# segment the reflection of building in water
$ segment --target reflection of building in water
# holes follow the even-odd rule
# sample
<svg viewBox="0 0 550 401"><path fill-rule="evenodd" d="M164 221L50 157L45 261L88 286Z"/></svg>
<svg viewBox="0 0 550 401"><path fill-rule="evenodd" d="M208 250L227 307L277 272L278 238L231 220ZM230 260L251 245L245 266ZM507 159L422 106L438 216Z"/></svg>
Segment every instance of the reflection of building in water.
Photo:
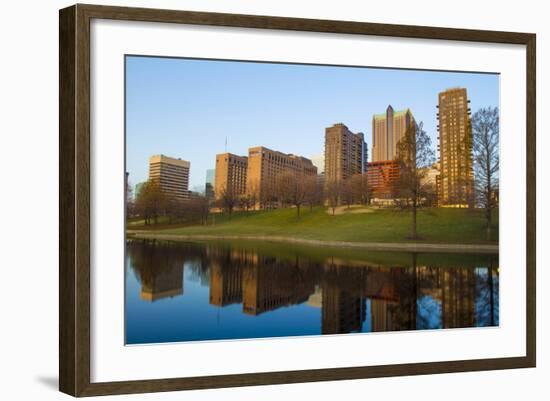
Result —
<svg viewBox="0 0 550 401"><path fill-rule="evenodd" d="M275 322L280 325L276 334L320 332L324 334L338 334L369 331L375 332L498 325L498 269L491 264L491 269L475 267L471 264L483 265L484 260L439 255L434 258L427 255L399 255L397 265L390 265L387 260L373 253L372 257L385 262L369 262L358 257L355 261L345 257L328 257L321 261L291 247L270 249L267 244L257 245L245 243L241 245L215 242L205 244L183 243L176 244L150 241L129 241L127 245L129 264L141 284L137 289L143 299L150 301L183 294L184 261L185 265L185 280L207 297L191 297L186 303L208 302L219 307L242 303L242 312L248 315L246 327L235 327L236 320L216 323L216 336L227 338L246 337L252 335L248 329ZM283 307L290 307L308 319L298 320ZM205 316L193 324L201 325L213 316ZM425 266L428 260L433 260L435 265ZM140 301L139 306L147 308L146 303ZM158 312L157 306L152 308L153 314ZM273 310L278 310L274 314L264 313ZM233 313L226 315L234 320ZM261 314L261 319L252 319Z"/></svg>
<svg viewBox="0 0 550 401"><path fill-rule="evenodd" d="M242 266L237 264L233 265L223 264L218 261L212 260L210 268L210 304L218 306L223 306L235 303L240 303L242 300Z"/></svg>
<svg viewBox="0 0 550 401"><path fill-rule="evenodd" d="M153 276L151 281L146 282L142 280L142 286L140 294L141 298L148 301L155 301L164 298L177 296L183 294L183 264L180 265L173 268L174 269L163 270Z"/></svg>
<svg viewBox="0 0 550 401"><path fill-rule="evenodd" d="M465 268L461 269L445 269L441 275L442 280L441 284L442 292L442 323L444 328L472 327L475 326L475 273L473 269Z"/></svg>
<svg viewBox="0 0 550 401"><path fill-rule="evenodd" d="M322 291L320 287L316 287L315 292L311 294L307 301L307 305L312 306L310 307L321 308L322 306Z"/></svg>
<svg viewBox="0 0 550 401"><path fill-rule="evenodd" d="M395 330L394 327L395 316L394 311L396 304L393 302L389 302L385 300L379 300L371 299L371 326L373 332L379 332Z"/></svg>
<svg viewBox="0 0 550 401"><path fill-rule="evenodd" d="M360 332L362 328L362 324L365 319L366 313L366 299L346 291L339 286L338 283L328 282L323 286L322 295L322 334L338 334L354 332Z"/></svg>
<svg viewBox="0 0 550 401"><path fill-rule="evenodd" d="M210 302L212 305L221 306L242 302L243 294L243 271L246 266L258 264L258 253L245 249L240 249L228 247L213 247L208 250L208 255L210 259Z"/></svg>
<svg viewBox="0 0 550 401"><path fill-rule="evenodd" d="M430 297L441 305L441 324L443 328L450 328L473 327L476 323L475 309L476 291L476 277L474 268L465 267L461 268L425 267L417 267L417 277L419 289L419 295L424 295Z"/></svg>
<svg viewBox="0 0 550 401"><path fill-rule="evenodd" d="M259 256L259 263L254 265L250 265L245 268L243 274L243 312L250 315L258 315L264 312L273 310L281 307L305 302L315 289L315 284L313 280L303 276L305 272L296 265L292 264L282 264L278 263L277 259L269 257L263 258Z"/></svg>
<svg viewBox="0 0 550 401"><path fill-rule="evenodd" d="M371 330L376 332L381 331L398 330L399 325L396 320L398 316L394 310L399 307L400 297L396 283L399 280L401 269L397 268L371 268L369 272L365 285L364 295L370 299Z"/></svg>
<svg viewBox="0 0 550 401"><path fill-rule="evenodd" d="M397 267L353 266L347 266L337 259L332 259L330 264L325 265L325 274L323 280L323 295L322 332L326 334L331 333L342 333L360 331L367 314L365 309L370 307L370 319L368 327L373 331L401 330L410 328L413 314L414 297L408 286L403 286L401 282L410 279L405 270ZM367 298L372 301L366 304Z"/></svg>
<svg viewBox="0 0 550 401"><path fill-rule="evenodd" d="M168 297L172 297L182 295L184 291L183 286L183 278L184 262L189 254L189 250L181 247L168 244L164 244L153 241L133 242L127 243L127 249L128 255L131 260L131 264L141 284L140 297L145 300L150 301L154 301Z"/></svg>
<svg viewBox="0 0 550 401"><path fill-rule="evenodd" d="M368 289L367 287L369 271L365 266L347 266L345 262L332 257L324 267L324 272L322 282L322 324L321 330L323 334L336 334L354 332L360 332L362 329L362 325L366 317L366 301Z"/></svg>
<svg viewBox="0 0 550 401"><path fill-rule="evenodd" d="M165 298L177 296L183 294L183 266L184 264L182 259L174 259L158 257L160 258L151 258L151 271L147 274L142 275L140 297L145 300L150 301L154 301Z"/></svg>

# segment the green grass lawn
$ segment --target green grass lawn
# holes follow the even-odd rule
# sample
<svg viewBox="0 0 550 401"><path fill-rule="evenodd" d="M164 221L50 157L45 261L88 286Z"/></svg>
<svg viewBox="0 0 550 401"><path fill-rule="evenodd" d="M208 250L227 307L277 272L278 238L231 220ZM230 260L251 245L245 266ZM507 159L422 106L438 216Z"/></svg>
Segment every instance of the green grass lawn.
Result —
<svg viewBox="0 0 550 401"><path fill-rule="evenodd" d="M316 207L311 211L304 207L298 220L295 208L235 213L231 217L221 214L211 215L208 225L199 225L170 227L169 225L149 226L148 229L159 233L193 235L205 235L282 236L307 239L364 242L407 242L411 224L411 212L388 209L374 209L369 213L345 213L333 216L323 207ZM442 243L496 243L498 239L498 209L494 213L492 235L490 241L487 240L482 211L478 210L442 208L420 209L418 215L417 231L421 239L417 242ZM131 229L144 228L137 225L127 227Z"/></svg>

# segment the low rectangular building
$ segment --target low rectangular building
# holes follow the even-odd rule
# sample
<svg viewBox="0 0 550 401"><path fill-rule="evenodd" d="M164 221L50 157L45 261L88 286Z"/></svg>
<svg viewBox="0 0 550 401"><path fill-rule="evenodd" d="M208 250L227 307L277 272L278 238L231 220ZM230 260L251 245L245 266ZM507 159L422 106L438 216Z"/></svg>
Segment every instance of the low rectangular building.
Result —
<svg viewBox="0 0 550 401"><path fill-rule="evenodd" d="M371 198L377 198L386 199L394 197L396 186L398 185L400 174L400 169L398 161L389 160L384 161L370 162L369 161L367 169L367 184L371 194Z"/></svg>
<svg viewBox="0 0 550 401"><path fill-rule="evenodd" d="M188 199L189 195L188 185L189 185L190 162L178 158L174 158L163 155L155 155L150 157L149 164L149 181L158 184L162 192L169 196L179 200L183 200Z"/></svg>

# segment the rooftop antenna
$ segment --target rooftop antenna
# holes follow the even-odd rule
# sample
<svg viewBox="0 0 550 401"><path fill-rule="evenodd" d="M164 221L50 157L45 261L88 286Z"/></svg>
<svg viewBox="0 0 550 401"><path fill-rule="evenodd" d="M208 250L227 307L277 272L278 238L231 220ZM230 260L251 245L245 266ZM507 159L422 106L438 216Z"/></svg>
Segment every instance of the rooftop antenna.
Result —
<svg viewBox="0 0 550 401"><path fill-rule="evenodd" d="M225 138L225 153L227 153L227 135Z"/></svg>

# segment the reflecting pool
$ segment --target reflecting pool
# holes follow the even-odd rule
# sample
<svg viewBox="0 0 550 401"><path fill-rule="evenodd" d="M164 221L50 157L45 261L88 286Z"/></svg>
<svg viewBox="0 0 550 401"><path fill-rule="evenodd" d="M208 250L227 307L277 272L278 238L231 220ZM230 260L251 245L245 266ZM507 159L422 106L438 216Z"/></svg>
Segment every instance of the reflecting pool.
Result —
<svg viewBox="0 0 550 401"><path fill-rule="evenodd" d="M133 344L331 334L380 332L391 331L494 326L499 325L499 274L497 254L469 254L377 252L353 249L324 248L264 242L173 242L138 240L128 240L126 260L126 344Z"/></svg>

